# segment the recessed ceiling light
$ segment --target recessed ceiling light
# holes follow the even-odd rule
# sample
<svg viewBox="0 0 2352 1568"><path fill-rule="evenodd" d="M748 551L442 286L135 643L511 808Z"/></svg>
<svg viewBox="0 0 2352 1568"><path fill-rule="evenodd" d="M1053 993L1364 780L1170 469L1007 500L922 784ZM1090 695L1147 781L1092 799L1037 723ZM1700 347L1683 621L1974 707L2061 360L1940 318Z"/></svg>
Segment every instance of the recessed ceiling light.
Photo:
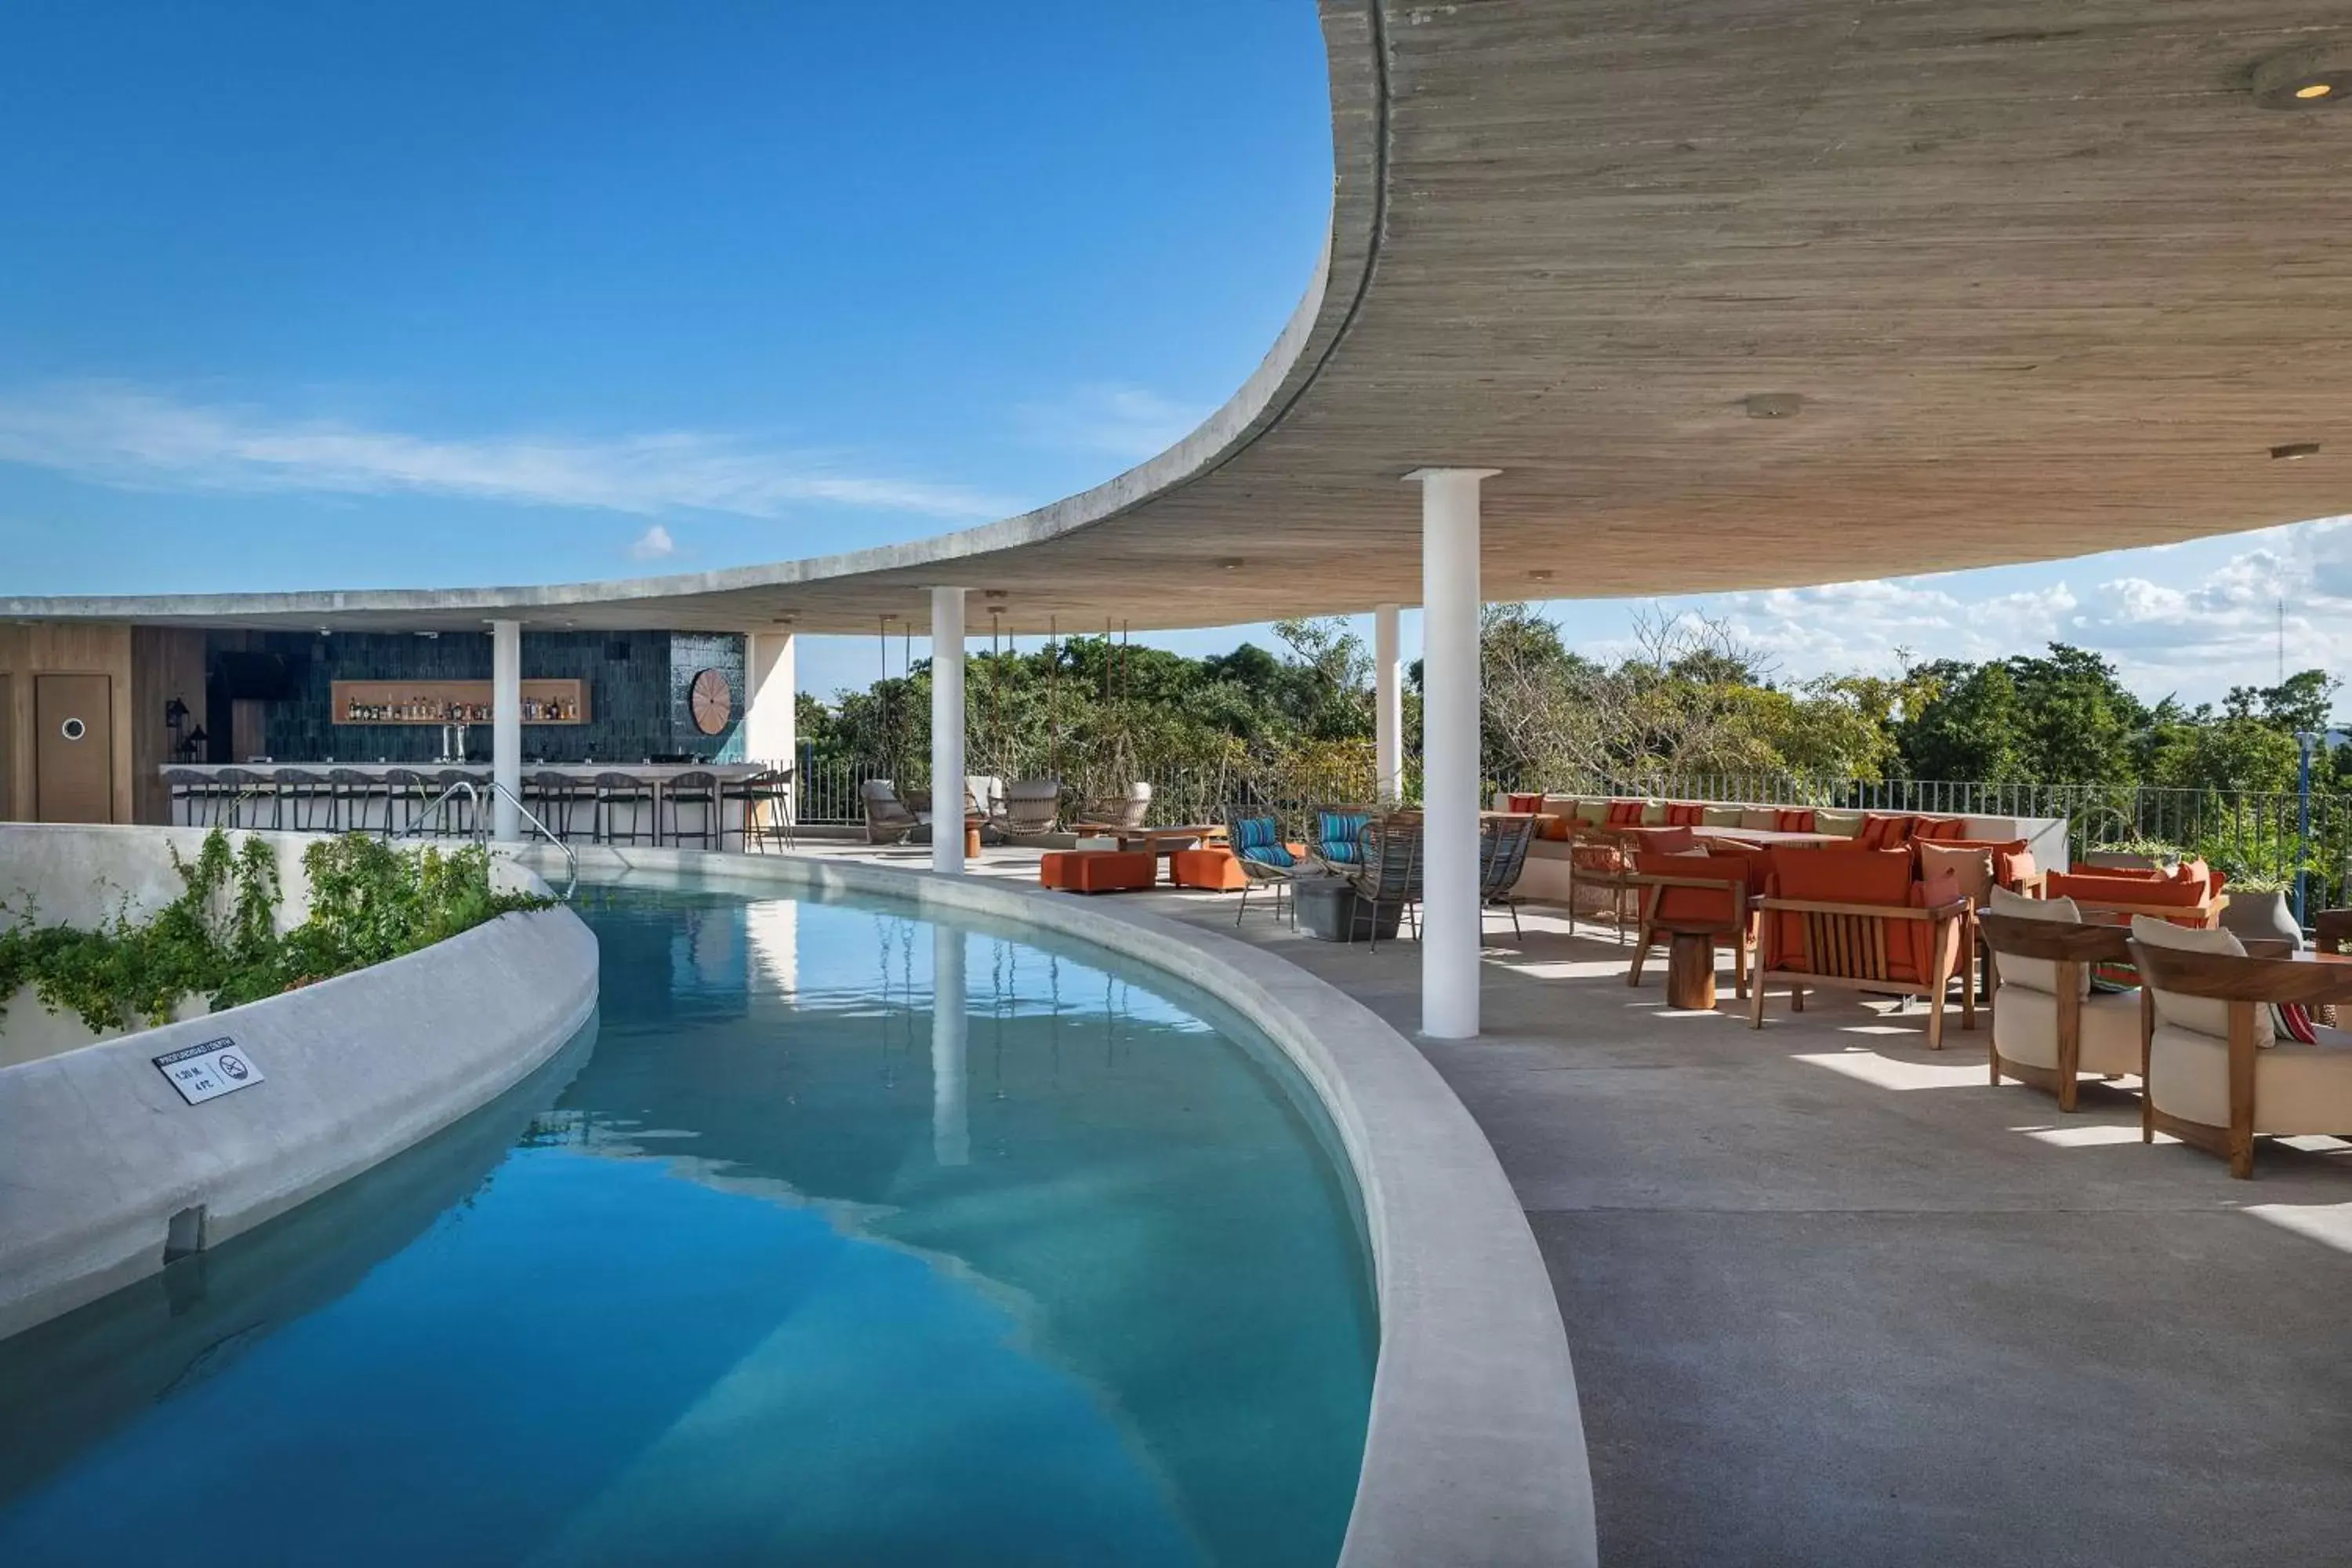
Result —
<svg viewBox="0 0 2352 1568"><path fill-rule="evenodd" d="M1231 572L1241 570L1245 563L1237 556L1219 559L1216 563L1221 570Z"/></svg>
<svg viewBox="0 0 2352 1568"><path fill-rule="evenodd" d="M1534 581L1547 582L1551 581L1555 574L1549 569L1538 569L1530 572L1529 575Z"/></svg>
<svg viewBox="0 0 2352 1568"><path fill-rule="evenodd" d="M1742 401L1750 418L1777 419L1791 417L1800 412L1803 401L1801 395L1790 393L1759 393L1748 396Z"/></svg>
<svg viewBox="0 0 2352 1568"><path fill-rule="evenodd" d="M2327 106L2352 95L2352 62L2338 57L2331 58L2314 47L2294 48L2255 64L2249 72L2248 84L2257 106L2273 110L2304 110Z"/></svg>
<svg viewBox="0 0 2352 1568"><path fill-rule="evenodd" d="M2270 448L2269 457L2274 460L2299 460L2317 454L2321 449L2319 442L2296 442L2274 446Z"/></svg>

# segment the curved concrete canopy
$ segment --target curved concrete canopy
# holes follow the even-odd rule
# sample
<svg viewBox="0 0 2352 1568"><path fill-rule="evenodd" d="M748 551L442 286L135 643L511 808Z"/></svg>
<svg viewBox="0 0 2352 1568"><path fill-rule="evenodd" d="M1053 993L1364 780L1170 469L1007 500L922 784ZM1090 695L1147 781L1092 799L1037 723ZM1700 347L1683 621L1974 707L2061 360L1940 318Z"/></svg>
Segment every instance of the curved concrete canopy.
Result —
<svg viewBox="0 0 2352 1568"><path fill-rule="evenodd" d="M1178 447L1098 488L1007 521L899 547L706 574L552 587L0 601L0 616L358 628L478 627L493 612L555 626L857 632L925 615L923 588L940 582L1000 592L1005 629L1201 626L1419 598L1418 495L1401 477L1422 465L1488 467L1484 589L1490 599L1616 595L1795 584L2053 558L2352 511L2352 212L2339 197L2352 158L2352 100L2284 111L2257 105L2256 77L2286 58L2352 68L2352 27L2337 0L2080 0L2058 11L2023 0L1478 0L1427 5L1323 0L1337 168L1330 236L1314 285L1249 384ZM1794 414L1756 417L1756 395L1794 395ZM2273 447L2321 442L2307 461L2274 460Z"/></svg>

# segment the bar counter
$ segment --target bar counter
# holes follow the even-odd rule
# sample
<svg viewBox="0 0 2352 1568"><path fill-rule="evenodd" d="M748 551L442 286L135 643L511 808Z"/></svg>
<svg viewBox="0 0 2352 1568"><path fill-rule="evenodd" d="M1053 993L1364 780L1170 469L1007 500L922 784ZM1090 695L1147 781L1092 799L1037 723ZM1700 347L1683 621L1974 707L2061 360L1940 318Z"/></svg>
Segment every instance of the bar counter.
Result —
<svg viewBox="0 0 2352 1568"><path fill-rule="evenodd" d="M421 806L440 795L453 778L470 779L484 790L483 809L488 810L488 763L277 761L227 764L171 764L160 770L170 787L172 824L308 831L365 832L405 831L416 824ZM526 763L521 767L522 796L527 808L566 840L741 847L746 803L723 792L771 769L762 764L705 763ZM715 833L705 821L707 808L698 802L669 800L674 781L685 774L709 775L720 793ZM473 804L461 795L435 817L443 837L471 833ZM618 774L646 786L644 798L613 798L614 792L597 784ZM396 791L391 774L411 774L425 781L422 800L412 784ZM551 774L565 782L561 792L544 783ZM278 777L281 773L304 775L299 782Z"/></svg>

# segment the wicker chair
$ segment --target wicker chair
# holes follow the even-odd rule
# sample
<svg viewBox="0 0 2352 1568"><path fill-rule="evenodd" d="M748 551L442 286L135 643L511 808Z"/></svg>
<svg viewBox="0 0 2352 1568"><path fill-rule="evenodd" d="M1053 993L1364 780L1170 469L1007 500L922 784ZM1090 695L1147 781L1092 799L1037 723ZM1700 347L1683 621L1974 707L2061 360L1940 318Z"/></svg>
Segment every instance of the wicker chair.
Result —
<svg viewBox="0 0 2352 1568"><path fill-rule="evenodd" d="M1407 817L1391 817L1368 824L1360 837L1364 859L1345 873L1358 900L1357 916L1370 921L1370 948L1376 952L1381 912L1392 906L1398 908L1401 919L1410 918L1416 941L1419 937L1418 905L1423 890L1423 824L1418 816Z"/></svg>
<svg viewBox="0 0 2352 1568"><path fill-rule="evenodd" d="M1518 899L1512 893L1523 871L1537 823L1534 815L1488 816L1482 820L1480 839L1482 928L1484 908L1501 907L1511 916L1515 938L1523 938L1518 914Z"/></svg>
<svg viewBox="0 0 2352 1568"><path fill-rule="evenodd" d="M1228 843L1245 879L1235 923L1240 926L1252 891L1263 887L1272 890L1274 915L1280 920L1286 894L1292 890L1295 878L1304 860L1297 848L1282 840L1278 820L1271 816L1236 820L1228 829Z"/></svg>
<svg viewBox="0 0 2352 1568"><path fill-rule="evenodd" d="M1041 837L1055 832L1059 826L1062 784L1058 778L1013 780L1004 787L1000 832L1010 840Z"/></svg>
<svg viewBox="0 0 2352 1568"><path fill-rule="evenodd" d="M899 799L890 779L868 779L860 784L859 791L864 812L866 840L870 845L901 844L920 824L920 818Z"/></svg>

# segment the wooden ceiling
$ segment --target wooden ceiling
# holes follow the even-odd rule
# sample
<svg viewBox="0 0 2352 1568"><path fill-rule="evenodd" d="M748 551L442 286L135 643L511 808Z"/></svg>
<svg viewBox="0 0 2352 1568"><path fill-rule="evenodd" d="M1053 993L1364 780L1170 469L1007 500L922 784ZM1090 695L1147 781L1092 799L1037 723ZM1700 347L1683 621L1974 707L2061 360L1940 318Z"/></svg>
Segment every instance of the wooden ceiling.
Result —
<svg viewBox="0 0 2352 1568"><path fill-rule="evenodd" d="M1024 517L910 546L691 576L551 587L124 600L0 600L0 616L358 627L475 626L501 609L537 626L871 632L884 616L927 626L929 584L970 586L974 632L1126 624L1138 629L1213 625L1418 600L1418 492L1401 477L1421 465L1486 466L1486 597L1611 596L1819 583L2072 555L2352 512L2352 89L2305 110L2259 108L2253 73L2277 59L2352 68L2352 21L2340 0L1503 0L1411 5L1323 0L1337 163L1330 242L1315 287L1251 384L1186 442L1107 485ZM1755 395L1793 395L1793 415L1754 417ZM2303 461L2274 460L2273 447L2319 442Z"/></svg>

